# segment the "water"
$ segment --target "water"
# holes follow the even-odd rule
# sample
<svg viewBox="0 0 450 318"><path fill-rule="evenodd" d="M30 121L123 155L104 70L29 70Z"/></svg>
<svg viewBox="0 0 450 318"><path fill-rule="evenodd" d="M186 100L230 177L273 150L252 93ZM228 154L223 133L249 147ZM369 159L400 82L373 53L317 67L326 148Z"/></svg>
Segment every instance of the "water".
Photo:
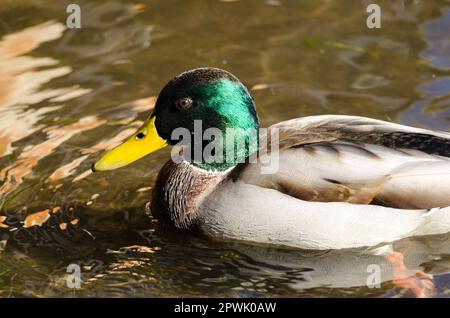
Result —
<svg viewBox="0 0 450 318"><path fill-rule="evenodd" d="M100 153L125 137L146 118L161 87L173 76L187 69L203 66L222 67L234 73L253 91L263 127L289 118L328 113L362 115L423 127L448 130L450 117L450 1L378 1L382 9L382 29L370 31L365 25L367 1L195 1L104 1L97 3L78 1L82 9L82 29L65 30L67 1L26 1L1 3L0 14L0 251L0 296L135 296L139 297L160 296L300 296L408 297L413 294L392 285L392 268L383 257L370 255L363 251L329 252L309 252L275 249L211 241L198 235L178 232L157 223L146 215L143 207L148 200L157 172L168 157L168 150L159 152L126 168L105 174L90 175L89 167ZM433 274L437 296L448 297L450 282L450 258L449 235L428 238L405 240L394 244L395 249L405 254L405 262L411 270ZM72 263L81 265L83 284L79 291L66 287L66 267ZM379 264L382 282L378 289L366 287L370 264Z"/></svg>

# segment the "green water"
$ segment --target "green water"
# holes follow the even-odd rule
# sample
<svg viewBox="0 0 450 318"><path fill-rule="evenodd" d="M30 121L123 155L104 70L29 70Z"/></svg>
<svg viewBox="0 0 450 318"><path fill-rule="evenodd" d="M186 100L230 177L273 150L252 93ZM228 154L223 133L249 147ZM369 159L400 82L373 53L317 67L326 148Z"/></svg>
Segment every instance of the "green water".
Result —
<svg viewBox="0 0 450 318"><path fill-rule="evenodd" d="M284 296L409 297L413 294L392 285L392 268L383 257L367 255L364 251L330 252L309 252L271 249L210 241L198 235L177 232L156 222L147 216L144 209L157 173L169 156L169 150L161 151L126 168L105 174L89 174L90 166L102 151L129 134L146 118L161 87L173 76L187 69L204 66L225 68L238 76L253 92L263 126L296 117L330 113L368 116L428 128L448 130L450 117L450 3L446 1L376 1L382 7L382 28L371 30L366 27L366 6L373 1L290 1L286 0L254 1L185 0L181 1L76 1L82 7L82 29L65 29L67 1L21 1L2 1L0 11L0 230L0 297L31 296L93 296L144 297L191 296L280 297ZM448 297L450 288L450 236L398 241L393 248L403 253L408 269L433 274L437 296ZM66 286L66 267L72 263L81 265L83 283L77 291ZM379 288L367 288L368 267L376 263L381 270L382 283Z"/></svg>

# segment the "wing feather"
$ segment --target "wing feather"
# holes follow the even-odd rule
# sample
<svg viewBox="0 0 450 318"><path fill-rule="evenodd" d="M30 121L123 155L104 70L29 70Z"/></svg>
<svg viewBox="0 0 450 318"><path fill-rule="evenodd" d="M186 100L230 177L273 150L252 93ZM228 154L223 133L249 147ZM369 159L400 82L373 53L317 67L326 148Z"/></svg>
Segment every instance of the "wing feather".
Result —
<svg viewBox="0 0 450 318"><path fill-rule="evenodd" d="M446 132L432 131L362 117L325 115L301 118L280 123L270 127L269 132L277 129L279 138L279 170L272 174L263 174L260 165L247 165L241 172L241 178L248 183L274 189L302 200L327 202L334 201L364 204L374 203L397 208L425 209L441 206L450 206L450 134ZM269 133L267 142L266 147L271 142Z"/></svg>

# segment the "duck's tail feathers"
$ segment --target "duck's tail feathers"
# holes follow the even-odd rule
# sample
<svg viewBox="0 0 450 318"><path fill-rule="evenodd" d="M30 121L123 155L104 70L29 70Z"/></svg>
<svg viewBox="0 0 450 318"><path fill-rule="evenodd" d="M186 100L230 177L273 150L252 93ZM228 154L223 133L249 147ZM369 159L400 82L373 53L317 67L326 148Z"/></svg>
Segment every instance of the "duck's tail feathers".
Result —
<svg viewBox="0 0 450 318"><path fill-rule="evenodd" d="M449 207L439 208L434 208L427 211L423 216L423 221L421 225L415 231L414 235L418 236L443 234L449 232L450 232L450 205Z"/></svg>

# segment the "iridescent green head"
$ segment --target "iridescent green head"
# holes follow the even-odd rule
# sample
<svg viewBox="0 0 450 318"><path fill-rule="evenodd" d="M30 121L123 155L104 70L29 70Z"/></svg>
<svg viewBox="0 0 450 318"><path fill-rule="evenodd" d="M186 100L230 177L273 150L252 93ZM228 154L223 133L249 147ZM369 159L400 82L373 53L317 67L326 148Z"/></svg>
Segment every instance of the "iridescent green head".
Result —
<svg viewBox="0 0 450 318"><path fill-rule="evenodd" d="M199 157L197 153L192 153L190 157L195 166L208 170L225 170L241 162L258 149L258 134L259 122L253 99L244 85L232 74L224 70L213 68L199 68L182 73L171 80L162 90L157 100L155 108L149 119L136 133L129 141L108 153L93 167L97 170L109 170L129 163L168 144L174 145L180 142L180 135L176 132L187 131L191 136L191 141L182 140L184 144L190 144L190 148L194 151L200 147L203 155ZM215 130L221 131L222 139L213 134L212 141L201 137L208 137L208 133ZM223 152L222 161L217 162L217 151ZM130 160L126 160L127 151L131 156ZM142 152L136 151L137 147L141 148ZM230 155L230 145L233 149ZM149 136L153 140L150 144Z"/></svg>

